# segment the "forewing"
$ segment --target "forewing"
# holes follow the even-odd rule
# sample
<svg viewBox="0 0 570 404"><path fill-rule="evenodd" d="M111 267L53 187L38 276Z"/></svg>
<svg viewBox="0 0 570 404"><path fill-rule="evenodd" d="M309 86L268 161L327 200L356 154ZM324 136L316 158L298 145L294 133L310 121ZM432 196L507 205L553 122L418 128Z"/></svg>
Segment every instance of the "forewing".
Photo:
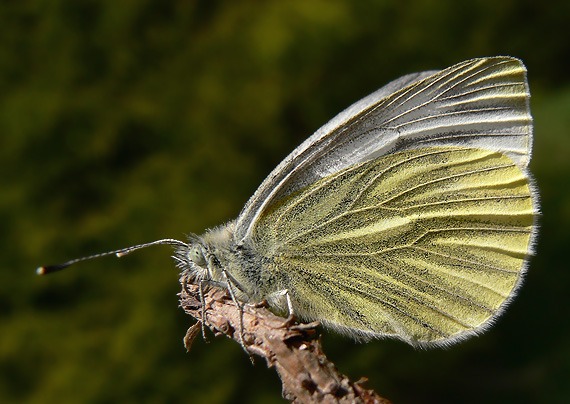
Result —
<svg viewBox="0 0 570 404"><path fill-rule="evenodd" d="M235 236L239 244L249 240L260 214L274 203L319 180L353 165L395 152L422 147L439 146L472 147L503 152L521 167L525 168L530 159L532 126L528 103L529 95L524 65L517 59L506 57L493 57L465 61L439 72L427 72L406 76L393 82L348 108L321 128L288 156L266 179L245 206L237 220Z"/></svg>
<svg viewBox="0 0 570 404"><path fill-rule="evenodd" d="M262 215L253 235L253 242L259 253L273 263L274 276L280 283L275 288L288 290L298 314L308 320L317 320L355 336L396 337L414 344L446 344L472 334L491 322L510 299L520 281L530 249L536 210L529 181L523 170L504 154L482 149L437 147L400 152L351 167L310 185L273 206Z"/></svg>

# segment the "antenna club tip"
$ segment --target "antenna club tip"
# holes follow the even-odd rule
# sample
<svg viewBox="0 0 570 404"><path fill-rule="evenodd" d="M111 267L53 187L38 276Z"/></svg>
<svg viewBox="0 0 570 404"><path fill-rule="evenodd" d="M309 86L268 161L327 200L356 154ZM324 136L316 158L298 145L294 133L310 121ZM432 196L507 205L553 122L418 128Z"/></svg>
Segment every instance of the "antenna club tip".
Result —
<svg viewBox="0 0 570 404"><path fill-rule="evenodd" d="M44 275L52 273L63 269L69 266L74 262L70 261L69 262L57 265L43 266L37 268L36 270L36 274L40 275Z"/></svg>

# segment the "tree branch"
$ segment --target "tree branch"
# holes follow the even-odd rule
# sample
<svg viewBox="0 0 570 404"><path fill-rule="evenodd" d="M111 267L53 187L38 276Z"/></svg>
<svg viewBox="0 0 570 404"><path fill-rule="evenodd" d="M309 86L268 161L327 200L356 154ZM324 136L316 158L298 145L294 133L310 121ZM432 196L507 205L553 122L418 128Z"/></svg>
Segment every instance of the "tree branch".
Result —
<svg viewBox="0 0 570 404"><path fill-rule="evenodd" d="M257 305L245 304L243 308L243 334L244 344L249 353L258 355L266 359L268 366L276 369L282 381L284 398L295 403L337 403L390 404L388 400L379 396L374 391L363 388L364 378L354 383L338 371L334 364L329 361L324 354L316 329L319 323L297 324L290 318L286 320L273 314L262 304ZM240 312L226 290L206 286L204 296L206 325L218 335L223 334L241 343L240 331ZM202 317L199 287L181 276L182 291L179 295L181 306L186 313L197 319L199 323L190 327L184 340L185 345L189 350L193 340L200 330L200 322Z"/></svg>

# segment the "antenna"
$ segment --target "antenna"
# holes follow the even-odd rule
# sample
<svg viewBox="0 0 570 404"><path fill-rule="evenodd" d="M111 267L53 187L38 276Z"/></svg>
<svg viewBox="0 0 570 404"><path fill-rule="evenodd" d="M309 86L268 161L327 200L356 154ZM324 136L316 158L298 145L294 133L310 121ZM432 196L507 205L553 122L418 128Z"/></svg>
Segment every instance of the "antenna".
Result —
<svg viewBox="0 0 570 404"><path fill-rule="evenodd" d="M96 254L74 259L68 261L61 264L37 267L36 272L39 275L43 275L53 273L68 267L76 263L84 261L98 258L110 255L115 255L119 258L124 256L136 250L156 245L174 245L189 248L189 245L181 241L174 239L162 239L151 242L132 246L116 250Z"/></svg>

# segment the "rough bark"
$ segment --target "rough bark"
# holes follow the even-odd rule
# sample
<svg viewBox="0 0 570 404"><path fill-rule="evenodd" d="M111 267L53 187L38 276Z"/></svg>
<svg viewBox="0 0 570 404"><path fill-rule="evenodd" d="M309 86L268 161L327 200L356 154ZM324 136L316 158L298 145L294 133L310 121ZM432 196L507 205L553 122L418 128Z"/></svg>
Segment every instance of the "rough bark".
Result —
<svg viewBox="0 0 570 404"><path fill-rule="evenodd" d="M363 387L365 379L355 382L350 381L347 377L339 372L333 363L328 360L323 352L316 328L319 323L301 324L275 315L262 305L243 305L242 317L243 333L240 333L240 311L230 297L227 291L216 288L207 288L204 292L206 326L213 330L218 335L224 334L238 342L252 355L257 355L266 359L268 367L276 369L281 379L283 387L283 397L294 403L363 403L388 404L388 400L379 396L373 391ZM202 316L199 287L181 277L182 291L180 297L181 306L185 312L200 321ZM184 340L185 346L189 349L192 341L200 331L200 322L189 328Z"/></svg>

